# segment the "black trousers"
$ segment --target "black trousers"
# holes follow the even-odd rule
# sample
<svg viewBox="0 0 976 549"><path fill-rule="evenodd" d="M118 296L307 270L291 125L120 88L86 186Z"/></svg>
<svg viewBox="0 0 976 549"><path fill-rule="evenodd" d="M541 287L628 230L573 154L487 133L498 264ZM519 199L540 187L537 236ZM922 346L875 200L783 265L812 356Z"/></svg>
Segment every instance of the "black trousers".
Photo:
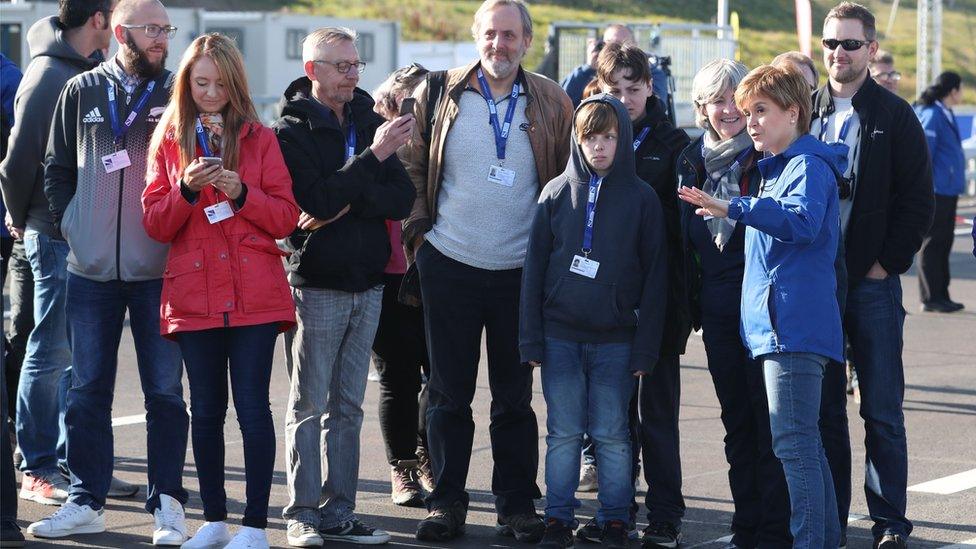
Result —
<svg viewBox="0 0 976 549"><path fill-rule="evenodd" d="M949 259L954 237L955 219L958 197L940 195L936 194L933 223L927 235L923 240L920 250L917 270L919 282L921 300L923 304L949 300L949 292L950 274Z"/></svg>
<svg viewBox="0 0 976 549"><path fill-rule="evenodd" d="M424 326L423 309L400 304L397 297L403 275L389 274L384 277L384 290L381 314L373 346L373 360L380 378L379 422L385 445L387 458L391 465L401 460L415 460L417 446L426 447L426 418L428 401L426 385L422 387L421 372L429 378L430 372Z"/></svg>
<svg viewBox="0 0 976 549"><path fill-rule="evenodd" d="M680 380L680 362L678 356L662 356L658 361L651 374L640 379L638 394L640 440L644 464L643 473L648 487L645 499L648 522L668 522L680 527L685 510L682 488L679 436Z"/></svg>
<svg viewBox="0 0 976 549"><path fill-rule="evenodd" d="M533 500L542 497L536 482L538 466L538 430L536 416L531 406L533 377L531 368L520 363L518 351L518 315L522 269L491 271L472 267L444 256L429 243L424 243L418 251L416 260L420 278L431 370L427 419L428 443L436 489L425 499L428 509L447 507L458 501L467 506L469 499L465 487L472 449L474 430L471 406L475 393L483 332L486 336L491 399L489 432L493 458L492 491L496 498L496 511L503 516L535 512Z"/></svg>
<svg viewBox="0 0 976 549"><path fill-rule="evenodd" d="M9 289L11 322L9 330L6 334L4 373L6 377L7 404L9 421L14 421L16 417L17 392L19 384L20 373L25 356L28 338L34 327L34 309L33 305L34 283L33 273L25 251L23 240L12 241L11 251L4 274L8 275L10 284Z"/></svg>

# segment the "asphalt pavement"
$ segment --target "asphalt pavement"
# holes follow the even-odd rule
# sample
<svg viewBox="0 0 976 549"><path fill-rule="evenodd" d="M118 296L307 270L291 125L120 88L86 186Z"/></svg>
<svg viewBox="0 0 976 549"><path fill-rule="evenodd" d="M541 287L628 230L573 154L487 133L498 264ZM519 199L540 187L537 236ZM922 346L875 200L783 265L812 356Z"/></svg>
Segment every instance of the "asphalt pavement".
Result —
<svg viewBox="0 0 976 549"><path fill-rule="evenodd" d="M907 317L905 331L905 412L910 454L908 512L915 528L910 541L911 547L976 548L976 264L967 227L960 224L951 261L953 299L967 305L966 311L947 315L920 312L914 270L902 276ZM419 543L413 536L417 522L426 515L422 509L398 508L389 500L390 476L377 420L378 385L370 382L366 396L357 512L362 519L393 534L392 546L478 548L523 546L509 538L494 535L495 515L490 487L492 463L488 432L490 395L483 356L474 410L477 427L468 484L471 496L466 535L450 544ZM707 369L701 338L693 334L682 363L681 445L686 512L683 529L683 547L721 548L728 535L732 508L723 449L724 431L719 419L720 410ZM131 339L127 330L120 349L120 365L113 411L117 476L134 483L146 483L146 456L144 411ZM153 520L143 509L145 488L134 498L109 500L106 513L109 532L55 541L32 540L31 547L104 547L121 548L150 546ZM283 417L289 391L280 341L271 386L271 400L277 431L277 456L268 534L273 546L287 547L281 511L286 502ZM870 549L872 540L863 489L864 430L854 398L848 400L854 469L849 548ZM226 421L226 485L231 524L236 528L244 506L244 476L241 437L232 407ZM192 532L203 520L192 454L188 448L184 480L191 495L186 511ZM22 527L53 512L56 508L20 501L19 519ZM537 377L533 402L539 421L539 455L545 456L545 405ZM580 516L591 517L596 507L595 494L579 494L584 503ZM959 214L971 220L976 211L976 201L962 201ZM538 479L544 494L541 462Z"/></svg>

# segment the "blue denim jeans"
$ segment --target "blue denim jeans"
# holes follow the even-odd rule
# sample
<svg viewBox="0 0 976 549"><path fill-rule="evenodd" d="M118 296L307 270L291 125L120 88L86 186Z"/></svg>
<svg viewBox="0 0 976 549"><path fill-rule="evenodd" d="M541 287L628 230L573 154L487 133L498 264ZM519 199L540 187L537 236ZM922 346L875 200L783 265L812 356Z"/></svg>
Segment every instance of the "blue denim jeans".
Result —
<svg viewBox="0 0 976 549"><path fill-rule="evenodd" d="M188 416L182 396L182 361L178 344L161 337L159 329L161 279L137 282L112 281L98 282L68 273L66 316L71 330L71 346L74 359L71 388L68 393L66 414L68 467L73 475L69 501L98 508L103 507L111 480L114 453L111 415L118 364L118 350L127 310L135 347L139 374L145 401L147 427L148 483L146 511L157 509L159 494L166 494L185 504L188 496L182 484L188 433Z"/></svg>
<svg viewBox="0 0 976 549"><path fill-rule="evenodd" d="M321 529L332 528L354 517L360 458L360 435L363 418L362 406L366 387L371 348L379 320L384 287L378 286L362 292L353 293L327 289L291 288L297 311L297 326L285 335L286 363L290 386L285 425L289 502L282 512L285 519L309 513L318 513Z"/></svg>
<svg viewBox="0 0 976 549"><path fill-rule="evenodd" d="M865 492L870 516L874 522L872 532L876 538L888 532L907 538L913 528L906 516L907 471L908 467L907 442L903 410L904 390L905 386L902 356L905 311L902 304L902 290L899 276L892 275L883 280L862 279L851 286L848 294L845 325L853 353L852 359L857 369L861 399L860 414L865 423Z"/></svg>
<svg viewBox="0 0 976 549"><path fill-rule="evenodd" d="M71 375L71 353L65 309L68 243L29 229L24 236L24 246L34 279L34 292L33 305L35 325L29 336L18 388L16 427L18 443L24 458L20 469L25 472L46 475L56 473L59 464L65 465L65 427L64 423L65 403Z"/></svg>
<svg viewBox="0 0 976 549"><path fill-rule="evenodd" d="M631 349L630 343L587 344L547 337L541 374L543 394L547 404L546 501L545 518L554 518L573 524L575 509L581 505L575 494L579 481L579 472L583 434L587 432L594 443L597 458L600 508L596 519L601 525L608 520L628 521L630 507L633 500L632 455L629 425L629 405L636 381L628 366Z"/></svg>
<svg viewBox="0 0 976 549"><path fill-rule="evenodd" d="M794 539L793 549L817 549L837 547L841 538L833 482L822 444L818 425L822 383L827 357L809 353L773 353L758 357L762 364L770 416L773 450L782 463L789 491L791 507L790 529Z"/></svg>

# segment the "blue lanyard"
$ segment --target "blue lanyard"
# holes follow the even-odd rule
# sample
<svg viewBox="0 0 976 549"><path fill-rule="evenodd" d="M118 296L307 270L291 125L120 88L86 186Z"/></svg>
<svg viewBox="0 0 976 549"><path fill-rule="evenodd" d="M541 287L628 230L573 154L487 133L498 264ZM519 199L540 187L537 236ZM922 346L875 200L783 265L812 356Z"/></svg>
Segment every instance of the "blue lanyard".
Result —
<svg viewBox="0 0 976 549"><path fill-rule="evenodd" d="M351 157L355 155L355 151L357 140L355 126L354 122L351 119L348 123L347 133L345 143L345 150L344 161L348 161Z"/></svg>
<svg viewBox="0 0 976 549"><path fill-rule="evenodd" d="M729 167L729 168L720 175L717 181L713 179L706 169L705 172L706 179L716 187L720 184L719 182L727 175L737 169L741 164L753 150L751 147L747 147L736 157L734 161ZM703 140L701 150L703 160L705 156L705 145Z"/></svg>
<svg viewBox="0 0 976 549"><path fill-rule="evenodd" d="M150 81L143 93L126 119L123 124L119 124L117 107L114 84L110 82L107 87L110 120L112 125L116 145L121 142L125 134L134 122L140 111L144 108L156 85L156 81Z"/></svg>
<svg viewBox="0 0 976 549"><path fill-rule="evenodd" d="M197 117L195 130L197 136L198 142L202 150L204 156L209 157L213 156L212 152L209 145L202 123L199 117Z"/></svg>
<svg viewBox="0 0 976 549"><path fill-rule="evenodd" d="M517 80L513 85L509 103L503 125L499 123L497 108L486 79L480 67L477 72L478 81L484 98L488 105L490 120L493 127L496 147L496 155L498 159L505 159L505 151L510 129L514 116L520 91L520 86Z"/></svg>
<svg viewBox="0 0 976 549"><path fill-rule="evenodd" d="M633 147L633 151L634 149L635 153L649 133L650 127L648 126L643 129L634 142Z"/></svg>
<svg viewBox="0 0 976 549"><path fill-rule="evenodd" d="M837 142L846 143L846 138L849 132L852 121L852 117L855 111L854 111L853 107L847 114L843 120ZM820 141L824 141L827 127L827 122L821 119Z"/></svg>
<svg viewBox="0 0 976 549"><path fill-rule="evenodd" d="M583 239L582 250L584 257L588 257L592 250L593 228L594 230L596 204L602 182L602 178L592 174L589 183Z"/></svg>

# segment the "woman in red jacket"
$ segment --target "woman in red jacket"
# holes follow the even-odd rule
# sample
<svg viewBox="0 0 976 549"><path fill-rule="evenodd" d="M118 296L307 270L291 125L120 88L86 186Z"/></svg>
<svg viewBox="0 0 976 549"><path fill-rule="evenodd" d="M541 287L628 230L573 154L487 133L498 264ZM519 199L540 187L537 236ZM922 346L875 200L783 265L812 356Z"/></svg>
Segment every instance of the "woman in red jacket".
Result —
<svg viewBox="0 0 976 549"><path fill-rule="evenodd" d="M269 384L277 335L295 324L294 306L275 239L287 236L296 227L299 212L292 194L292 183L273 131L261 125L249 95L242 56L230 39L217 33L197 37L186 51L175 77L172 100L162 116L151 142L147 186L142 197L146 232L157 241L171 243L162 291L161 332L180 343L191 391L192 440L206 522L183 547L268 547L265 529L274 466L275 436L269 402ZM231 541L226 522L223 425L226 413L228 368L238 421L243 435L247 502L241 531Z"/></svg>

